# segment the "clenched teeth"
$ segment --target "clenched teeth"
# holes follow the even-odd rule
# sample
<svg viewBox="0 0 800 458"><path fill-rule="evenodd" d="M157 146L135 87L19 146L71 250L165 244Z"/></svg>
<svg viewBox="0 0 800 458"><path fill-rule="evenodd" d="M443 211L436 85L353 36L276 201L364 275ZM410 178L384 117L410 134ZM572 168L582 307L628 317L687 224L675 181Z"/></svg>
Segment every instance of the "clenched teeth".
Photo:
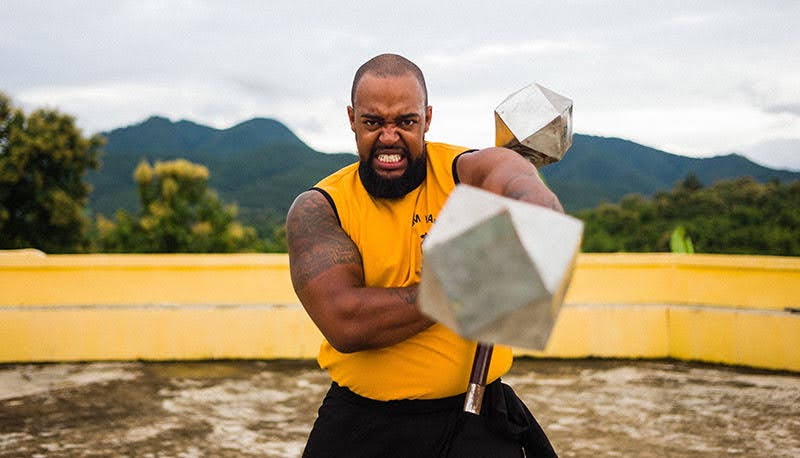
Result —
<svg viewBox="0 0 800 458"><path fill-rule="evenodd" d="M399 162L401 159L401 155L397 154L379 154L376 159L380 162L385 163L392 163Z"/></svg>

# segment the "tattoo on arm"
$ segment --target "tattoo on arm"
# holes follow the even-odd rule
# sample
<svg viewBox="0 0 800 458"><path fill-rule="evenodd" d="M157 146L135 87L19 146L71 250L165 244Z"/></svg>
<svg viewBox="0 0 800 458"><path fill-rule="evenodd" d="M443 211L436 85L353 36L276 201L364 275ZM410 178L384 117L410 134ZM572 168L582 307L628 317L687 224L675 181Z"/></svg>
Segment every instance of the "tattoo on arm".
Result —
<svg viewBox="0 0 800 458"><path fill-rule="evenodd" d="M322 196L318 198L312 194L317 191L309 191L299 197L293 206L287 219L287 234L289 249L292 281L296 291L302 290L311 280L334 266L350 264L355 265L363 280L363 269L361 256L356 246L338 225L329 204Z"/></svg>
<svg viewBox="0 0 800 458"><path fill-rule="evenodd" d="M399 298L405 302L410 305L416 305L417 301L418 293L418 287L406 287L404 288L395 288L390 290L390 293L394 296Z"/></svg>

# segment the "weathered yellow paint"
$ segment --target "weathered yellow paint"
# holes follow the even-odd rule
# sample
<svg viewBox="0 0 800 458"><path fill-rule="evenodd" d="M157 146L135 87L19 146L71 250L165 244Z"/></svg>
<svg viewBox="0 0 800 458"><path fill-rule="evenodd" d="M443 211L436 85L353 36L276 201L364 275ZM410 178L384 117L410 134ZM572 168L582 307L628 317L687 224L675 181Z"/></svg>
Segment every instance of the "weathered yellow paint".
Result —
<svg viewBox="0 0 800 458"><path fill-rule="evenodd" d="M178 304L299 304L292 289L288 268L288 258L285 254L171 255L66 255L34 256L23 253L0 256L0 305L92 305L173 303ZM781 310L786 307L800 307L800 258L756 256L686 255L680 254L581 254L565 302L573 304L672 304L703 305Z"/></svg>
<svg viewBox="0 0 800 458"><path fill-rule="evenodd" d="M728 309L710 309L702 307L674 307L669 310L670 356L678 359L703 361L777 369L800 371L800 315L777 312Z"/></svg>
<svg viewBox="0 0 800 458"><path fill-rule="evenodd" d="M163 360L246 358L315 358L321 339L320 333L300 306L280 307L158 307L134 308L118 307L29 307L3 311L0 323L0 362L25 361L131 360L136 359Z"/></svg>
<svg viewBox="0 0 800 458"><path fill-rule="evenodd" d="M657 254L641 254L621 253L617 254L583 254L578 258L575 274L566 298L566 303L615 304L670 304L701 305L763 309L782 310L787 307L800 307L800 258L764 256L739 256L661 253Z"/></svg>
<svg viewBox="0 0 800 458"><path fill-rule="evenodd" d="M635 305L598 305L581 306L565 305L561 310L558 320L545 350L540 352L520 349L515 349L515 354L542 357L576 358L587 357L658 358L666 358L669 354L667 307L663 306Z"/></svg>
<svg viewBox="0 0 800 458"><path fill-rule="evenodd" d="M115 255L54 255L45 257L17 256L0 257L0 305L103 305L168 304L300 304L291 285L287 254L148 255L119 254Z"/></svg>
<svg viewBox="0 0 800 458"><path fill-rule="evenodd" d="M286 255L250 254L220 255L44 255L32 251L0 252L0 362L141 359L265 358L315 358L321 336L302 308L292 289ZM800 259L776 257L660 254L581 254L576 264L575 274L548 347L543 352L517 351L518 355L577 358L590 356L648 358L668 357L800 371L800 316L782 311L788 307L800 307Z"/></svg>

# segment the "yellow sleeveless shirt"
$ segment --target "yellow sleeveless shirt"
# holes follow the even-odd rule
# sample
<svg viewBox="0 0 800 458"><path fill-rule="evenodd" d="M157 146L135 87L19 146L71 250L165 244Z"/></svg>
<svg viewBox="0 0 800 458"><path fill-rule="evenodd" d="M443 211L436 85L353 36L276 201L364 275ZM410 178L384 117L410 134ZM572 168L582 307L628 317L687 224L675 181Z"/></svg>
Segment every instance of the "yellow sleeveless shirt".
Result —
<svg viewBox="0 0 800 458"><path fill-rule="evenodd" d="M439 211L455 185L454 159L467 148L427 142L427 176L421 185L400 199L380 199L372 197L361 184L357 163L348 166L320 181L314 188L323 192L334 207L342 228L358 247L362 257L366 287L403 287L419 283L422 257L421 242L435 221ZM336 351L326 340L322 342L318 359L320 366L328 371L333 381L364 397L379 400L414 399L433 399L461 394L466 390L476 343L467 341L440 324L435 325L397 344L383 348L346 354ZM487 382L495 380L510 369L512 361L511 349L497 345L494 349Z"/></svg>

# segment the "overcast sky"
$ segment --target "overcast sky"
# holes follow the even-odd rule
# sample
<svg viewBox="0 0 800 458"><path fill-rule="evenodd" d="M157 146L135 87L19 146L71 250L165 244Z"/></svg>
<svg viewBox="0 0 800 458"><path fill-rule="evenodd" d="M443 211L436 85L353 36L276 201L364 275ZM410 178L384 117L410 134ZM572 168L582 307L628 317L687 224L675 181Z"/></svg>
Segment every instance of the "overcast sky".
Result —
<svg viewBox="0 0 800 458"><path fill-rule="evenodd" d="M762 164L800 170L800 1L550 1L490 2L372 1L368 2L256 1L32 1L0 0L0 88L26 109L47 106L75 115L87 134L139 122L154 114L225 128L253 117L272 117L285 123L313 148L329 152L356 150L345 113L354 70L367 59L382 52L399 52L419 64L426 76L434 116L428 139L478 147L493 144L493 108L510 93L534 81L573 99L575 132L625 138L674 153L698 157L740 151Z"/></svg>

